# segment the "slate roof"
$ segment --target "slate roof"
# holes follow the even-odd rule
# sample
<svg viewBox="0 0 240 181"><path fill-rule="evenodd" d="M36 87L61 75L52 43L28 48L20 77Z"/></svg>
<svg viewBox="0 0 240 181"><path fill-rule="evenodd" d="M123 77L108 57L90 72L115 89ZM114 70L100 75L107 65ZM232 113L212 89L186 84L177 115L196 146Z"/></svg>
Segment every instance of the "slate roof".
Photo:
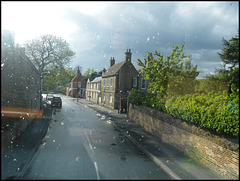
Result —
<svg viewBox="0 0 240 181"><path fill-rule="evenodd" d="M123 65L125 62L126 61L121 61L123 62L120 62L116 64L115 64L108 69L103 75L102 77L105 78L103 77L108 77L116 75L116 74Z"/></svg>
<svg viewBox="0 0 240 181"><path fill-rule="evenodd" d="M102 77L97 77L91 82L100 82L102 79Z"/></svg>

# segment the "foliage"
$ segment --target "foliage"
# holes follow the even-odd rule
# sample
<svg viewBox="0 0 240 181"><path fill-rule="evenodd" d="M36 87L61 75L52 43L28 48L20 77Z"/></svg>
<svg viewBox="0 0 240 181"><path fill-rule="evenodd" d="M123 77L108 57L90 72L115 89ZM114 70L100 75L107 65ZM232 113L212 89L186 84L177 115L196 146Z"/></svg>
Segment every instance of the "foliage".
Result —
<svg viewBox="0 0 240 181"><path fill-rule="evenodd" d="M231 85L232 84L239 88L239 37L237 34L236 37L233 37L228 41L223 38L222 40L223 44L223 48L220 54L219 52L218 54L223 62L223 64L219 69L215 69L214 74L215 75L210 75L206 76L207 79L212 80L218 81L227 82ZM229 92L231 91L229 88Z"/></svg>
<svg viewBox="0 0 240 181"><path fill-rule="evenodd" d="M144 105L148 107L156 107L157 105L156 96L155 94L151 94L144 91L132 89L129 94L128 98L130 102L136 105Z"/></svg>
<svg viewBox="0 0 240 181"><path fill-rule="evenodd" d="M236 101L236 99L232 99L231 96L228 99L228 95L225 90L224 92L218 92L212 91L207 94L202 93L188 94L181 96L177 96L173 97L167 101L166 106L167 113L168 113L176 117L189 122L197 124L200 128L205 128L216 131L217 133L221 133L234 136L238 136L239 132L239 102Z"/></svg>
<svg viewBox="0 0 240 181"><path fill-rule="evenodd" d="M164 111L174 116L175 117L183 120L197 125L201 128L205 128L216 132L217 133L222 133L226 135L235 136L239 136L239 93L236 88L232 85L232 93L228 96L227 91L217 92L213 90L207 93L196 93L181 95L176 95L169 97L166 102ZM156 99L151 95L146 96L147 93L140 90L131 90L128 98L131 103L138 105L143 105L148 107L152 107L156 103Z"/></svg>
<svg viewBox="0 0 240 181"><path fill-rule="evenodd" d="M90 68L89 67L83 75L84 78L87 79L91 77L93 73L94 75L94 71L95 72L93 68L92 69Z"/></svg>
<svg viewBox="0 0 240 181"><path fill-rule="evenodd" d="M43 91L55 90L59 86L65 86L71 79L73 73L70 69L66 68L70 62L71 58L76 54L69 48L69 44L61 38L57 37L53 35L46 34L30 41L26 42L25 46L26 50L26 54L30 60L35 66L37 68L43 79L43 85L42 87Z"/></svg>
<svg viewBox="0 0 240 181"><path fill-rule="evenodd" d="M237 33L236 37L233 37L228 41L223 38L222 37L223 48L221 52L222 53L218 53L222 61L226 64L230 65L230 69L232 70L233 69L237 66L239 66L239 36Z"/></svg>
<svg viewBox="0 0 240 181"><path fill-rule="evenodd" d="M53 67L52 71L50 71L46 74L43 75L43 85L42 90L48 92L50 90L56 90L57 88L63 93L63 89L65 89L65 87L66 84L69 83L74 76L75 75L72 70L68 68L69 69L65 68L59 69L55 66L56 67ZM59 88L60 87L64 87L64 88Z"/></svg>
<svg viewBox="0 0 240 181"><path fill-rule="evenodd" d="M229 90L229 86L228 82L219 81L217 80L203 79L200 79L196 80L196 82L194 90L196 90L193 92L206 93L210 92L214 90L216 92L220 92L227 91Z"/></svg>
<svg viewBox="0 0 240 181"><path fill-rule="evenodd" d="M172 52L169 56L165 57L160 52L155 50L154 53L147 52L148 56L144 56L144 62L137 58L137 64L142 67L142 74L147 81L148 79L148 92L153 94L157 100L155 105L159 108L163 108L166 100L167 92L169 86L169 82L171 79L173 84L177 84L175 77L189 78L194 79L198 76L199 72L197 70L197 66L193 66L191 63L191 56L189 55L187 59L183 52L184 47L185 43L184 41L180 48L178 45L173 46Z"/></svg>
<svg viewBox="0 0 240 181"><path fill-rule="evenodd" d="M71 59L75 54L70 48L68 43L64 40L60 38L53 35L47 34L45 35L39 37L41 38L37 38L32 40L25 43L26 53L26 54L38 70L39 71L41 75L50 71L57 65L59 68L63 68L64 66L69 64Z"/></svg>

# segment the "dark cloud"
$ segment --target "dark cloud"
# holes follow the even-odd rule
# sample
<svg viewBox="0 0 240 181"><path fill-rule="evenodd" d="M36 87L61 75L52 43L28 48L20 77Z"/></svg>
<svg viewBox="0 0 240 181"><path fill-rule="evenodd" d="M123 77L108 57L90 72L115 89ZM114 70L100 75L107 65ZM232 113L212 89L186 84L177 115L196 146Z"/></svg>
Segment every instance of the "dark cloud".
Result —
<svg viewBox="0 0 240 181"><path fill-rule="evenodd" d="M84 14L76 10L66 11L65 18L77 25L77 28L71 36L72 38L71 43L75 48L76 52L78 53L74 63L82 64L84 70L90 67L97 69L104 67L108 69L110 57L115 57L117 62L123 61L125 50L131 48L133 62L136 67L136 58L142 59L144 52L158 50L166 56L171 52L171 47L175 45L181 45L184 40L186 42L185 49L186 52L193 55L193 62L205 71L212 72L221 62L216 52L222 48L222 37L229 39L237 34L238 28L238 3L233 4L216 2L210 3L199 2L197 3L183 3L177 2L163 3L159 2L141 3L132 3L123 2L119 3L107 3L104 9L93 15Z"/></svg>

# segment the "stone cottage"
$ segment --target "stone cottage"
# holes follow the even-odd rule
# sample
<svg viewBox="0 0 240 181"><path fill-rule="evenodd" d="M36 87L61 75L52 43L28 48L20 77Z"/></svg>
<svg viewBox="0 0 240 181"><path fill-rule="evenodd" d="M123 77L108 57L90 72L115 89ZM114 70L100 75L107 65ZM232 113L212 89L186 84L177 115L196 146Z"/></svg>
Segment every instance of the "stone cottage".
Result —
<svg viewBox="0 0 240 181"><path fill-rule="evenodd" d="M25 54L25 50L23 47L15 46L14 43L14 37L7 31L2 31L1 50L1 145L2 149L4 149L25 130L27 126L31 123L33 119L42 119L41 100L41 76L39 72L31 62Z"/></svg>
<svg viewBox="0 0 240 181"><path fill-rule="evenodd" d="M138 77L138 72L134 66L131 61L131 56L132 54L130 49L128 50L127 48L127 52L125 54L125 59L121 62L115 64L115 60L114 57L111 57L110 62L110 67L102 76L102 83L101 87L102 101L102 105L106 106L106 107L114 109L118 109L119 112L126 112L127 108L127 98L130 90L132 89L133 85L133 79L134 77Z"/></svg>

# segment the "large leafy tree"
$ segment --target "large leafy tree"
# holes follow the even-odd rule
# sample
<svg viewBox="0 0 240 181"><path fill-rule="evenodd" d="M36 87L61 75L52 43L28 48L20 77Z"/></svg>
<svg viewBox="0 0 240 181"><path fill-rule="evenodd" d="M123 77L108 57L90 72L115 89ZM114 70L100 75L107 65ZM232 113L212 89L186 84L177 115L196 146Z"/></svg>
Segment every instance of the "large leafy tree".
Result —
<svg viewBox="0 0 240 181"><path fill-rule="evenodd" d="M59 37L53 35L47 34L42 36L38 38L32 40L25 43L26 53L26 54L41 74L48 73L54 69L53 67L56 65L60 68L64 68L64 65L68 65L70 63L71 59L75 54L70 48L68 43L63 39Z"/></svg>
<svg viewBox="0 0 240 181"><path fill-rule="evenodd" d="M144 62L137 58L137 64L142 67L142 73L145 79L149 81L148 88L148 92L155 95L159 105L155 105L160 109L163 109L164 107L167 95L167 91L169 87L169 82L173 82L174 85L178 85L180 80L184 80L182 82L187 78L195 79L198 75L200 71L197 71L197 66L193 66L191 63L191 56L185 57L183 50L185 43L184 41L180 48L178 45L172 47L172 52L169 56L165 57L160 52L155 50L153 53L147 52L147 56L144 56Z"/></svg>

